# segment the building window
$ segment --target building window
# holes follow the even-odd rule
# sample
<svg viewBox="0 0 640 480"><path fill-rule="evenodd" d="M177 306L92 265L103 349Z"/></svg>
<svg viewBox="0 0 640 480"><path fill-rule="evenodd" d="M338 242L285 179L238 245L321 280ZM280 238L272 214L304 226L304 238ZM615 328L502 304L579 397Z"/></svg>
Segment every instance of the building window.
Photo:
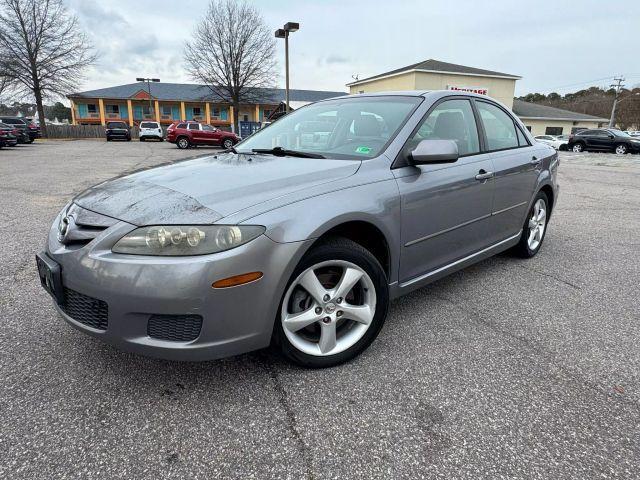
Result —
<svg viewBox="0 0 640 480"><path fill-rule="evenodd" d="M546 135L562 135L563 129L563 127L546 127L545 132Z"/></svg>
<svg viewBox="0 0 640 480"><path fill-rule="evenodd" d="M530 126L526 126L525 128L530 132L532 131L532 127Z"/></svg>
<svg viewBox="0 0 640 480"><path fill-rule="evenodd" d="M358 92L359 94L363 94L366 92L363 90L359 90Z"/></svg>
<svg viewBox="0 0 640 480"><path fill-rule="evenodd" d="M109 114L119 115L119 105L106 105L106 113Z"/></svg>
<svg viewBox="0 0 640 480"><path fill-rule="evenodd" d="M211 117L215 119L218 119L220 116L220 108L218 107L213 107L211 110Z"/></svg>
<svg viewBox="0 0 640 480"><path fill-rule="evenodd" d="M161 108L162 110L162 115L165 116L171 116L172 114L172 107L163 105Z"/></svg>
<svg viewBox="0 0 640 480"><path fill-rule="evenodd" d="M242 121L247 122L249 121L249 115L245 113L245 114L240 115L242 116Z"/></svg>
<svg viewBox="0 0 640 480"><path fill-rule="evenodd" d="M96 104L87 104L87 109L88 113L97 113L97 108Z"/></svg>
<svg viewBox="0 0 640 480"><path fill-rule="evenodd" d="M201 108L199 107L193 107L193 115L194 117L201 116Z"/></svg>
<svg viewBox="0 0 640 480"><path fill-rule="evenodd" d="M142 107L143 113L143 115L151 115L151 107L147 105L146 105Z"/></svg>

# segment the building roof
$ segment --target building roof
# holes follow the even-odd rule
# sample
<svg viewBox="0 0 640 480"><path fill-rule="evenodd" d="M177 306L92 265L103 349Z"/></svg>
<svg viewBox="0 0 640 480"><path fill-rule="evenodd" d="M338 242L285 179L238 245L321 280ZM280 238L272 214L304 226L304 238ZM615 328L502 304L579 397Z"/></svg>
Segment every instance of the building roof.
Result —
<svg viewBox="0 0 640 480"><path fill-rule="evenodd" d="M449 63L433 59L429 59L420 62L370 77L364 79L360 79L354 82L348 83L347 86L350 86L368 82L372 80L401 74L416 71L421 72L440 73L444 73L460 75L466 75L483 76L510 79L516 80L521 78L520 76L466 66Z"/></svg>
<svg viewBox="0 0 640 480"><path fill-rule="evenodd" d="M152 98L162 101L190 101L195 102L210 101L217 102L221 101L220 95L214 94L209 86L198 84L184 84L159 82L150 84ZM89 98L118 99L126 99L135 98L137 93L147 93L147 84L143 82L134 83L75 93L68 95L70 99ZM333 97L346 95L346 92L303 90L292 89L290 93L290 101L313 102ZM262 103L279 103L285 101L285 89L254 89L251 96L259 96Z"/></svg>
<svg viewBox="0 0 640 480"><path fill-rule="evenodd" d="M608 122L609 119L597 117L590 115L538 104L523 101L518 99L514 99L512 110L519 118L533 119L554 120L577 121L587 121Z"/></svg>

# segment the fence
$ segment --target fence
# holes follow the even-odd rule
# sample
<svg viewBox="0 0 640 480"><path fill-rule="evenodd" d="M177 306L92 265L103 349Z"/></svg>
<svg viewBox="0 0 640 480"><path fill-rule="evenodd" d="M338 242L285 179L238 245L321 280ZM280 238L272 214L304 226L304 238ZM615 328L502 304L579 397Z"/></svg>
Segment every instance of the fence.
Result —
<svg viewBox="0 0 640 480"><path fill-rule="evenodd" d="M47 133L49 138L56 139L92 138L105 138L105 127L100 125L47 125ZM132 138L138 138L138 128L135 126L131 128L131 134Z"/></svg>

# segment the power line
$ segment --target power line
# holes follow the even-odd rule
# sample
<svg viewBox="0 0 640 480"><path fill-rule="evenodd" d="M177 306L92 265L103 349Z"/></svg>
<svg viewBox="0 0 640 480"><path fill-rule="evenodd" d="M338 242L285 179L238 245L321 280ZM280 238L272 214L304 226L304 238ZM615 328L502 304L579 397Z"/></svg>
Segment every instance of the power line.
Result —
<svg viewBox="0 0 640 480"><path fill-rule="evenodd" d="M623 76L618 77L614 77L614 81L618 83L611 84L610 87L615 88L615 96L611 114L609 125L610 128L613 128L615 125L615 114L619 96L621 91L624 86L623 82L625 80Z"/></svg>

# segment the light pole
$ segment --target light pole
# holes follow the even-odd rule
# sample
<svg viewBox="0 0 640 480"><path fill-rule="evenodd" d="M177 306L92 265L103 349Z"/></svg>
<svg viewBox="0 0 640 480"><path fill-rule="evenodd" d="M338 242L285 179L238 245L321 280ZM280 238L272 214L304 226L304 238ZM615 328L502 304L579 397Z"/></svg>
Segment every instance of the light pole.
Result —
<svg viewBox="0 0 640 480"><path fill-rule="evenodd" d="M152 82L160 82L160 79L156 78L145 78L139 77L135 80L141 82L146 82L147 84L147 88L149 97L149 101L150 113L153 119L154 110L153 112L150 84Z"/></svg>
<svg viewBox="0 0 640 480"><path fill-rule="evenodd" d="M289 63L288 42L289 34L295 32L299 30L299 23L293 22L287 22L282 29L276 30L275 35L276 38L284 38L285 42L285 60L286 80L285 93L286 113L289 113L290 109L289 102Z"/></svg>

